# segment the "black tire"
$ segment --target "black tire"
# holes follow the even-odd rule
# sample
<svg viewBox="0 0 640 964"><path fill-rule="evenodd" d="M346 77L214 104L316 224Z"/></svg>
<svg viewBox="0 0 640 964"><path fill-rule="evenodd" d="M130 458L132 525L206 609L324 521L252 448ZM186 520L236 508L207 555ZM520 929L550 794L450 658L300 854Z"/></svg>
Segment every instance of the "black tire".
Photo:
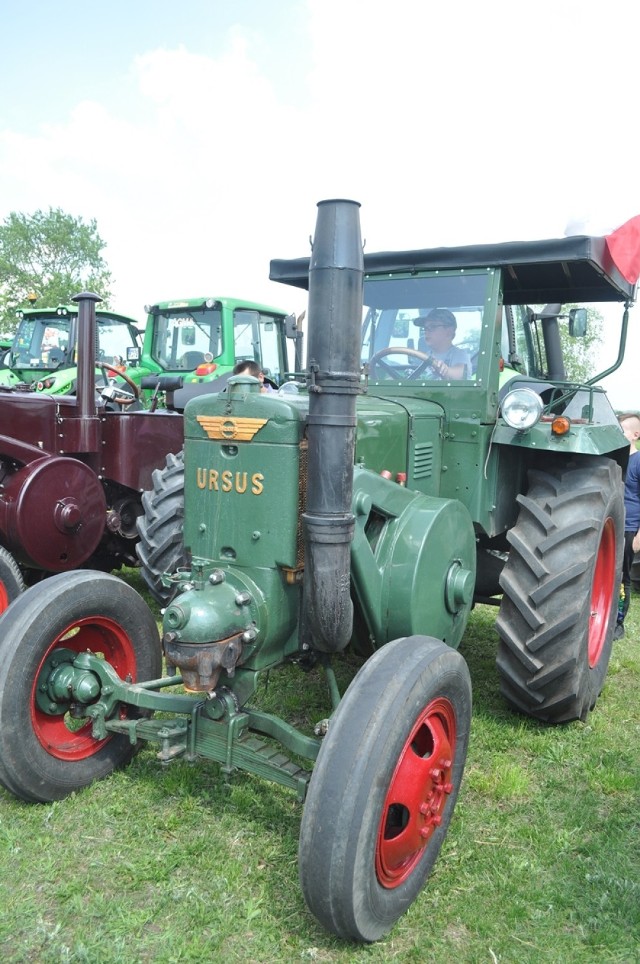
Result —
<svg viewBox="0 0 640 964"><path fill-rule="evenodd" d="M24 592L0 618L0 782L16 796L29 801L46 802L61 799L129 762L136 749L125 735L109 735L102 741L93 738L89 719L71 721L63 703L58 704L60 712L46 712L41 699L54 650L60 650L59 666L69 660L69 651L101 653L121 677L139 681L160 677L162 666L161 650L156 622L144 600L128 585L112 575L83 571L54 575ZM139 717L140 711L123 705L120 713Z"/></svg>
<svg viewBox="0 0 640 964"><path fill-rule="evenodd" d="M143 514L137 519L137 527L140 538L136 548L141 567L141 574L153 598L161 605L166 606L174 596L176 590L162 586L163 573L173 573L188 563L183 539L184 499L184 464L183 453L171 454L167 456L165 469L155 469L152 475L153 488L142 495Z"/></svg>
<svg viewBox="0 0 640 964"><path fill-rule="evenodd" d="M332 719L311 778L301 824L299 856L300 881L307 905L324 927L342 938L371 943L384 935L417 897L438 855L452 816L465 764L471 717L471 686L466 663L457 651L430 637L410 636L387 644L366 662L353 680Z"/></svg>
<svg viewBox="0 0 640 964"><path fill-rule="evenodd" d="M4 548L0 546L0 614L4 612L8 607L25 589L25 585L21 571L11 554Z"/></svg>
<svg viewBox="0 0 640 964"><path fill-rule="evenodd" d="M620 585L624 534L624 506L620 467L608 458L594 457L587 461L530 473L528 494L518 498L521 507L518 520L508 536L511 552L500 579L503 595L496 627L500 638L497 659L502 694L514 709L544 722L559 723L585 719L602 690L610 658Z"/></svg>

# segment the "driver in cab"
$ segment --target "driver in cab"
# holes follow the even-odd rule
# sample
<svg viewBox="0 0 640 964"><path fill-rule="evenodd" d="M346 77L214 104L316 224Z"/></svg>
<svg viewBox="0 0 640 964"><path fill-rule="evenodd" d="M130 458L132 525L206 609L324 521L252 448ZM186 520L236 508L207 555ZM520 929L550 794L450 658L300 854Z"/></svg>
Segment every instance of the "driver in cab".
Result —
<svg viewBox="0 0 640 964"><path fill-rule="evenodd" d="M416 318L414 324L419 327L421 331L418 343L419 350L432 357L431 366L436 376L444 380L452 380L469 378L471 373L471 359L468 352L452 344L456 334L457 324L454 314L446 308L433 308L427 315Z"/></svg>

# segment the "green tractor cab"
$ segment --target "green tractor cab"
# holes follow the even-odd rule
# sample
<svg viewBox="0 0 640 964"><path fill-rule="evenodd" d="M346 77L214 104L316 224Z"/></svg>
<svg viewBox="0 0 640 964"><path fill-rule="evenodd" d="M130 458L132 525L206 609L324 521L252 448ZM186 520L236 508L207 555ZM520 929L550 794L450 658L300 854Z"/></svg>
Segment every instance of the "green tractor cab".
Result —
<svg viewBox="0 0 640 964"><path fill-rule="evenodd" d="M224 376L228 376L238 361L254 361L274 384L280 385L291 367L287 345L292 338L295 345L293 368L301 366L300 353L301 335L293 317L276 308L244 300L224 297L209 297L167 301L145 306L147 321L142 349L143 364L150 372L159 375L181 375L184 387L216 383Z"/></svg>
<svg viewBox="0 0 640 964"><path fill-rule="evenodd" d="M5 359L5 367L0 370L0 386L22 388L52 395L75 395L78 379L77 358L78 305L61 305L56 308L35 308L20 309L17 313L18 325ZM96 363L97 389L109 392L114 402L124 405L134 404L140 394L141 379L150 372L140 365L141 341L138 323L130 317L104 309L97 309L96 314Z"/></svg>

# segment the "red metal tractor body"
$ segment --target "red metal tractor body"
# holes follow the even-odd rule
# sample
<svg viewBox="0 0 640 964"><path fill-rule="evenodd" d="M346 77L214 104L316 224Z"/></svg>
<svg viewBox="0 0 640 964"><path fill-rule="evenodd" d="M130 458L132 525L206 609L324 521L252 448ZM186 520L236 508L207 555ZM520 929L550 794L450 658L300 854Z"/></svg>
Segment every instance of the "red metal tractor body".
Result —
<svg viewBox="0 0 640 964"><path fill-rule="evenodd" d="M95 307L98 297L84 292L79 297L78 380L76 396L51 396L39 392L0 390L0 548L0 581L4 588L0 596L0 610L21 590L21 580L34 583L44 574L86 567L114 570L125 564L136 565L136 524L142 491L150 487L153 470L164 465L167 455L182 449L183 419L177 412L133 410L135 406L122 407L100 393L95 381Z"/></svg>

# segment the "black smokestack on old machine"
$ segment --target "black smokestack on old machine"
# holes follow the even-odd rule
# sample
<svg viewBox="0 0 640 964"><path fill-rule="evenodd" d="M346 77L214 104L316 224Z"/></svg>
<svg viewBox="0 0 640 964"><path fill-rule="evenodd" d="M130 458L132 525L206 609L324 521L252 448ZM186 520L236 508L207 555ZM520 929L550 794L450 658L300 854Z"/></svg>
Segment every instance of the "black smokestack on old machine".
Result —
<svg viewBox="0 0 640 964"><path fill-rule="evenodd" d="M360 352L364 266L358 202L346 200L326 200L319 203L309 271L308 331L308 380L309 392L308 442L308 475L306 509L302 516L305 541L305 560L302 643L326 653L338 652L345 648L352 636L353 608L350 596L350 549L354 531L354 517L351 510L356 429L356 397L360 389Z"/></svg>

